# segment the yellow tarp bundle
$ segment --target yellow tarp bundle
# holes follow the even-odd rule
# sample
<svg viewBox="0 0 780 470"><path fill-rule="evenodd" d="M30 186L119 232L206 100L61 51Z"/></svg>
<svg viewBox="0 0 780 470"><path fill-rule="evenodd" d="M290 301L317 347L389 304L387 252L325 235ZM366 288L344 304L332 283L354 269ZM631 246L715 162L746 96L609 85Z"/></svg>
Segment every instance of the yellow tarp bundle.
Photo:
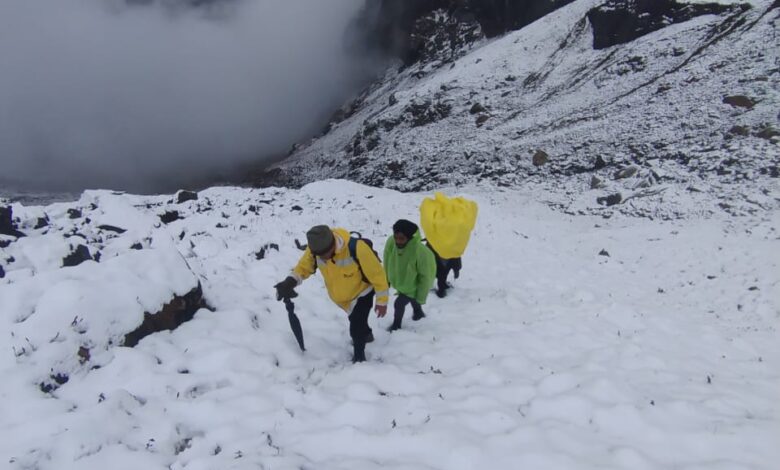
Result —
<svg viewBox="0 0 780 470"><path fill-rule="evenodd" d="M421 225L428 241L441 258L449 259L461 257L465 251L472 231L475 225L478 209L477 203L461 197L450 198L440 192L436 192L434 198L425 198L420 207Z"/></svg>

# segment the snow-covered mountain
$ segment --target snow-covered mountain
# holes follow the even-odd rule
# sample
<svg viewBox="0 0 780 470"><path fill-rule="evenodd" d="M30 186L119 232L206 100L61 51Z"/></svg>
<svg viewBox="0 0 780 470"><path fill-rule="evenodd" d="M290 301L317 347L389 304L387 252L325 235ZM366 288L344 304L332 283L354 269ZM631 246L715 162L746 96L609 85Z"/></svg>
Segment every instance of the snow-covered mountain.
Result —
<svg viewBox="0 0 780 470"><path fill-rule="evenodd" d="M290 157L268 172L251 177L252 182L297 185L330 177L410 191L489 180L503 187L536 187L539 199L570 213L610 214L617 210L648 216L675 217L724 211L733 214L746 214L778 207L780 71L780 44L777 25L780 3L770 0L703 2L577 0L517 31L492 39L485 39L479 23L441 8L416 21L414 30L416 63L393 69L335 116L324 135L295 147Z"/></svg>
<svg viewBox="0 0 780 470"><path fill-rule="evenodd" d="M520 19L496 23L462 9L478 0L429 0L409 32L407 59L338 113L323 136L297 146L289 158L253 182L291 185L258 189L219 187L173 195L142 196L110 191L86 191L74 202L0 202L0 467L15 470L381 469L774 469L780 461L780 335L778 136L780 61L777 34L780 1L717 2L549 0L562 8L516 31L502 34ZM353 365L346 315L330 302L319 274L302 284L294 304L304 329L307 351L301 353L272 286L285 277L298 258L306 230L320 223L358 231L381 249L397 218L419 219L419 204L434 189L474 199L481 208L461 272L447 298L430 297L421 322L407 317L400 332L387 333L391 318L369 320L375 336L364 363ZM510 1L482 3L508 9Z"/></svg>
<svg viewBox="0 0 780 470"><path fill-rule="evenodd" d="M400 193L333 179L296 189L211 188L196 195L139 196L103 191L85 192L77 202L28 207L15 203L0 212L0 463L7 469L377 469L565 468L570 469L773 469L779 460L780 412L776 395L780 383L778 210L737 218L721 214L707 219L656 221L626 217L567 216L538 202L533 191L495 188L489 184L465 187L462 193L480 203L480 214L460 275L446 299L430 298L423 321L406 320L401 331L386 333L391 319L370 319L377 340L368 346L368 362L352 366L347 319L329 300L319 276L302 284L295 306L304 328L307 352L300 352L272 287L288 273L300 254L295 242L312 224L325 223L358 231L382 245L397 217L416 220L423 193Z"/></svg>

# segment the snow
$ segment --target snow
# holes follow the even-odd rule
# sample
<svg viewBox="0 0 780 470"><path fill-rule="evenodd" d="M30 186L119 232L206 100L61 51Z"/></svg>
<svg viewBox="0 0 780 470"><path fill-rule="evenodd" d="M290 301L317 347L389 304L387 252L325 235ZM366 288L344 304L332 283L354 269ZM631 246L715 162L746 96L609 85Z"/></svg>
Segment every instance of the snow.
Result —
<svg viewBox="0 0 780 470"><path fill-rule="evenodd" d="M763 211L752 217L694 217L670 221L630 218L617 213L609 218L567 215L551 209L530 190L498 188L486 183L443 191L477 200L481 209L461 274L447 298L429 297L425 319L414 323L408 311L401 331L386 333L391 319L370 318L376 341L367 347L368 362L351 365L347 319L328 299L319 276L303 283L295 304L305 332L307 352L300 352L272 286L287 274L301 253L294 244L312 224L326 223L355 230L380 243L397 218L417 219L419 203L430 193L401 193L330 179L295 190L214 188L199 192L199 199L176 205L171 197L87 192L78 201L41 207L13 206L28 236L0 250L0 261L7 274L0 282L0 369L0 462L8 469L219 469L384 468L413 469L531 468L600 469L772 469L780 459L780 407L776 398L780 385L778 210ZM203 309L176 330L151 334L133 348L119 346L122 336L173 296L185 294L199 281L213 312ZM75 229L84 236L76 238L103 257L63 269L58 262ZM38 385L54 372L68 372L68 382L45 394ZM157 216L176 209L182 219L163 225ZM82 364L75 352L87 343L93 355ZM50 227L31 229L41 213L49 216ZM125 228L122 234L99 230L101 223ZM69 219L67 208L82 208L83 218Z"/></svg>

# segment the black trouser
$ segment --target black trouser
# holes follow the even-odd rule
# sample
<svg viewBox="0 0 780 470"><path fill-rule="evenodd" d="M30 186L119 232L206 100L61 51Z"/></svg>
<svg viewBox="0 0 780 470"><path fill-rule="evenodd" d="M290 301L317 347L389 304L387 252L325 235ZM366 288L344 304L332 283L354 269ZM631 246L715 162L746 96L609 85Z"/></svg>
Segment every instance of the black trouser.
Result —
<svg viewBox="0 0 780 470"><path fill-rule="evenodd" d="M352 339L355 351L364 351L366 337L371 330L368 324L368 318L373 305L374 295L374 290L369 293L359 298L349 316L350 328L350 335Z"/></svg>
<svg viewBox="0 0 780 470"><path fill-rule="evenodd" d="M455 271L456 278L462 268L462 262L461 258L443 259L439 255L434 248L427 242L428 249L429 247L435 256L436 265L437 290L440 294L447 290L447 278L451 270Z"/></svg>
<svg viewBox="0 0 780 470"><path fill-rule="evenodd" d="M462 267L462 263L461 258L446 259L440 258L437 254L436 258L437 264L436 262L437 269L436 273L437 283L437 288L439 291L443 291L447 289L447 278L451 270L454 270L457 274Z"/></svg>
<svg viewBox="0 0 780 470"><path fill-rule="evenodd" d="M423 316L422 307L415 299L399 293L394 303L394 323L400 324L403 318L405 311L407 305L411 303L414 314L414 317L418 318Z"/></svg>

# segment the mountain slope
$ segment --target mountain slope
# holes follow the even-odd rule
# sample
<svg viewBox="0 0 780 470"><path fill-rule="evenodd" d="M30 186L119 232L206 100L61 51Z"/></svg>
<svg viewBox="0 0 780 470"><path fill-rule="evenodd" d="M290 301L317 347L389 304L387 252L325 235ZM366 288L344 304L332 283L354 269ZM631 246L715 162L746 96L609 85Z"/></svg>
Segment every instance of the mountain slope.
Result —
<svg viewBox="0 0 780 470"><path fill-rule="evenodd" d="M399 70L392 70L345 109L346 119L332 122L326 135L296 147L290 157L265 176L273 181L296 185L334 176L405 191L488 180L502 186L536 186L541 199L572 213L612 213L615 209L648 216L673 217L721 211L742 214L778 207L779 142L777 109L780 102L780 73L778 52L777 5L767 0L722 4L721 13L699 16L649 32L634 40L609 47L594 48L593 23L600 1L578 0L520 30L495 40L478 42ZM445 28L451 18L441 10L430 20Z"/></svg>
<svg viewBox="0 0 780 470"><path fill-rule="evenodd" d="M213 188L179 204L169 197L87 192L78 202L36 208L13 204L14 225L28 237L0 236L0 371L4 381L0 391L0 461L8 469L161 469L353 468L464 469L483 468L652 469L773 469L778 460L780 361L778 334L778 211L739 219L717 216L707 220L650 221L625 218L569 217L534 201L534 192L478 187L463 190L480 204L480 215L458 280L446 299L430 298L425 319L413 323L408 312L402 330L387 334L390 319L370 319L377 340L367 347L367 363L352 365L346 317L329 300L319 276L304 282L295 301L308 348L301 354L290 330L283 305L275 300L272 285L285 276L301 254L294 243L315 222L361 231L381 246L396 217L415 219L423 194L401 193L340 181L324 181L297 190ZM174 293L182 293L198 282L212 311L202 309L178 329L146 335L135 347L120 347L122 337ZM100 259L60 268L59 257L75 239Z"/></svg>

